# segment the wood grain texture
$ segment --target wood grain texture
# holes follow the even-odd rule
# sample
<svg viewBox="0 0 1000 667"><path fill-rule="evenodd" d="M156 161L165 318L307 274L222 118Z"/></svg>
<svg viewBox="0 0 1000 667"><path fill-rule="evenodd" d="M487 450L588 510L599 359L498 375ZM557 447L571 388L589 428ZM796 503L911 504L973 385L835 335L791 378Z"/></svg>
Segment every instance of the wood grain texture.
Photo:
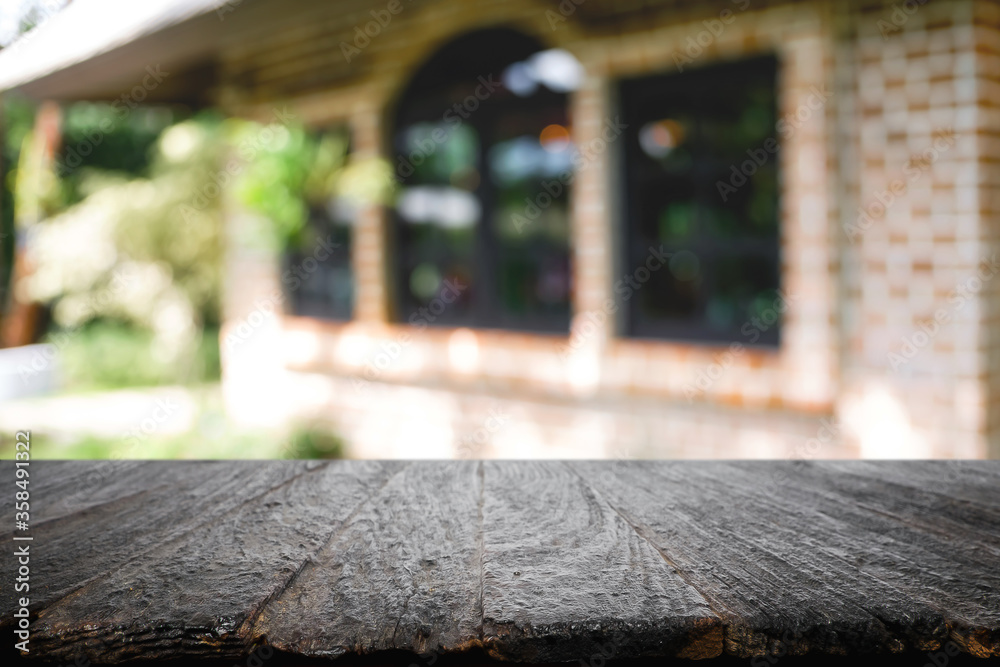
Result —
<svg viewBox="0 0 1000 667"><path fill-rule="evenodd" d="M221 512L206 504L193 504L180 519L191 524L186 530L167 532L153 550L119 564L108 565L106 572L41 610L34 624L36 650L49 658L70 661L83 654L92 662L158 658L183 655L239 657L247 645L245 624L251 625L255 616L271 597L279 593L347 516L399 468L399 464L371 462L329 463L284 462L247 464L258 473L273 465L286 470L274 473L262 492L247 475L217 501L226 509ZM202 482L203 489L214 488L214 482ZM88 535L80 532L77 537L86 540Z"/></svg>
<svg viewBox="0 0 1000 667"><path fill-rule="evenodd" d="M484 463L483 542L483 594L485 635L491 653L497 657L541 662L591 657L622 658L649 656L715 657L722 652L722 624L703 597L679 576L675 569L572 469L558 462L488 462Z"/></svg>
<svg viewBox="0 0 1000 667"><path fill-rule="evenodd" d="M262 614L253 632L278 648L309 656L335 657L349 653L361 654L399 648L416 652L461 650L477 643L481 624L479 520L481 485L478 463L472 462L412 463L350 517L295 580Z"/></svg>
<svg viewBox="0 0 1000 667"><path fill-rule="evenodd" d="M952 475L948 465L942 466L937 479L914 474L906 485L891 481L898 473L898 468L889 464L857 467L869 474L852 474L834 465L808 467L789 480L788 499L792 504L806 497L819 498L828 532L826 543L851 552L859 569L903 592L913 600L940 610L952 638L968 652L981 658L1000 654L1000 546L996 509L988 507L991 486L993 497L1000 496L1000 479L991 484L977 472L970 473L970 484L963 489L967 499L953 498L934 490Z"/></svg>
<svg viewBox="0 0 1000 667"><path fill-rule="evenodd" d="M851 491L860 491L857 484L834 493L829 487L849 482L850 476L825 473L812 464L764 463L647 464L619 464L616 477L604 483L609 493L708 599L727 617L726 651L737 656L761 655L782 649L794 654L817 650L832 653L934 648L950 636L971 653L982 656L997 654L995 629L1000 623L1000 568L986 550L975 556L960 555L939 539L877 512L880 499L871 500L874 508L861 509ZM592 478L601 464L580 465ZM788 467L784 476L772 473Z"/></svg>
<svg viewBox="0 0 1000 667"><path fill-rule="evenodd" d="M620 465L614 478L600 479L598 464L577 466L644 535L702 592L726 621L725 652L742 657L772 654L782 649L794 655L815 651L827 653L865 652L895 646L903 649L909 623L896 632L865 604L871 599L907 610L916 626L929 625L939 641L945 634L942 619L931 609L917 606L886 586L874 590L875 582L859 579L856 571L840 559L818 547L810 519L784 516L769 509L764 493L753 499L732 486L733 475L721 464L647 466L643 464Z"/></svg>
<svg viewBox="0 0 1000 667"><path fill-rule="evenodd" d="M185 462L165 466L151 463L110 461L95 463L32 463L31 483L32 505L32 535L43 548L37 549L33 567L39 574L38 583L32 590L32 610L37 609L124 565L154 552L164 544L250 501L318 465L305 462L281 462L269 468L250 462ZM0 574L2 601L1 627L9 623L14 609L13 570L5 569ZM1 539L10 544L10 532ZM13 516L4 525L13 526Z"/></svg>
<svg viewBox="0 0 1000 667"><path fill-rule="evenodd" d="M596 665L610 658L837 655L939 650L949 639L969 656L1000 657L1000 464L993 462L291 462L32 462L32 656L65 663L113 664L136 659L243 659L261 642L307 660L406 651L444 656L478 650L501 660L532 663L570 661ZM14 568L8 548L3 560L1 629L11 631ZM0 463L0 473L13 480L13 464ZM4 508L4 521L12 525L12 507Z"/></svg>

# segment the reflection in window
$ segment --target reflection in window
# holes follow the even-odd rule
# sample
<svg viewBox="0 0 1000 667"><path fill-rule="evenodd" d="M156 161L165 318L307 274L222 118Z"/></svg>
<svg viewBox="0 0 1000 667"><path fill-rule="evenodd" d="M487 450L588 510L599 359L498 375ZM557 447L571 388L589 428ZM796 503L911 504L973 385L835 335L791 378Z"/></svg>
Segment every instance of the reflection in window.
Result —
<svg viewBox="0 0 1000 667"><path fill-rule="evenodd" d="M568 331L570 288L568 189L562 177L570 173L574 153L566 110L566 93L580 85L580 64L566 51L544 49L526 36L507 30L486 30L463 37L442 49L417 73L398 103L394 140L396 174L402 184L395 208L395 225L398 319L407 321L447 291L446 308L420 320L441 324L559 332Z"/></svg>
<svg viewBox="0 0 1000 667"><path fill-rule="evenodd" d="M352 226L358 215L357 205L342 197L330 197L325 201L313 201L309 203L307 226L298 236L303 240L283 255L281 281L290 299L290 311L296 315L343 321L352 319L354 300L354 280L351 261ZM322 135L325 140L343 141L343 153L347 153L346 140L341 130L332 130Z"/></svg>
<svg viewBox="0 0 1000 667"><path fill-rule="evenodd" d="M766 57L672 74L624 81L619 90L626 131L624 187L627 237L624 244L626 273L644 264L651 246L672 254L665 270L653 271L649 279L628 302L626 327L628 335L706 341L747 341L746 326L774 306L779 285L778 150L776 127L776 59ZM778 327L772 326L761 332L758 343L774 345L778 343Z"/></svg>
<svg viewBox="0 0 1000 667"><path fill-rule="evenodd" d="M310 240L308 244L285 254L282 269L282 281L291 298L291 311L297 315L343 321L352 319L354 295L354 281L350 258L351 250L352 226L356 213L355 209L339 200L332 200L325 206L312 206L305 234Z"/></svg>

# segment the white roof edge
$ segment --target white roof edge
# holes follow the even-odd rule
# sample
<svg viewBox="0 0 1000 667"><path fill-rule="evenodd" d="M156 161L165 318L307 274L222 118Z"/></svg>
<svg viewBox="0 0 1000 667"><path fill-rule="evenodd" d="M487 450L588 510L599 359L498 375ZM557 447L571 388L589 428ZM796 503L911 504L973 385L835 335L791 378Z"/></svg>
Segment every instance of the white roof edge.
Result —
<svg viewBox="0 0 1000 667"><path fill-rule="evenodd" d="M19 38L0 52L0 91L13 89L108 52L144 36L153 34L171 26L229 5L235 9L243 0L74 0L67 6ZM220 11L220 22L225 17Z"/></svg>

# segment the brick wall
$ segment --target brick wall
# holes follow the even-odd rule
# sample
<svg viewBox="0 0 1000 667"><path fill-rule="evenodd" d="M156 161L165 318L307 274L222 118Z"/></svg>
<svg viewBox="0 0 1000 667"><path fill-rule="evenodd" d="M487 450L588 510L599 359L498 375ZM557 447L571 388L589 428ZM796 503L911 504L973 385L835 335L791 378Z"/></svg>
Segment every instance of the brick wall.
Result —
<svg viewBox="0 0 1000 667"><path fill-rule="evenodd" d="M614 110L612 83L618 77L675 70L677 52L703 63L765 52L777 53L780 63L779 113L794 129L782 139L782 289L789 298L779 350L622 340L605 308L615 280L630 269L616 264L616 146L600 150L576 178L572 195L574 280L572 337L540 336L498 331L422 330L389 323L385 216L377 207L363 212L355 229L356 320L342 325L286 316L271 341L281 352L227 358L227 377L252 378L255 358L268 359L275 399L290 414L323 418L343 433L358 455L492 455L729 457L956 456L1000 455L997 413L1000 347L994 323L1000 313L1000 280L986 279L974 290L978 264L995 250L998 228L998 2L967 0L907 5L889 2L764 3L760 2L563 3L525 2L454 3L440 0L403 7L358 56L343 81L286 98L302 117L316 124L347 122L359 156L385 155L392 101L417 66L446 41L469 30L503 23L574 53L586 69L586 81L571 99L574 139L581 146L597 140ZM318 16L328 33L347 40L379 4L358 3L357 11ZM252 87L226 91L233 112L261 115L280 98ZM511 420L477 447L462 446L499 405ZM721 30L708 30L727 8L734 13ZM260 289L251 281L241 281L233 295Z"/></svg>
<svg viewBox="0 0 1000 667"><path fill-rule="evenodd" d="M982 0L975 3L973 42L976 54L976 75L978 91L977 129L979 141L977 160L979 200L978 212L981 218L984 253L1000 252L1000 3L996 0ZM993 457L1000 457L1000 281L992 281L985 287L980 330L982 349L980 359L980 376L985 384L983 407L985 413L984 426L986 430L987 449Z"/></svg>
<svg viewBox="0 0 1000 667"><path fill-rule="evenodd" d="M984 363L987 346L982 325L985 301L995 288L991 271L980 276L980 262L991 257L978 191L983 178L983 142L980 135L982 94L973 14L983 11L970 2L922 4L911 11L887 3L859 6L850 27L853 101L843 112L842 125L854 168L844 172L846 193L842 222L848 240L842 245L845 325L844 379L838 409L851 427L863 455L980 456L986 454L988 385Z"/></svg>

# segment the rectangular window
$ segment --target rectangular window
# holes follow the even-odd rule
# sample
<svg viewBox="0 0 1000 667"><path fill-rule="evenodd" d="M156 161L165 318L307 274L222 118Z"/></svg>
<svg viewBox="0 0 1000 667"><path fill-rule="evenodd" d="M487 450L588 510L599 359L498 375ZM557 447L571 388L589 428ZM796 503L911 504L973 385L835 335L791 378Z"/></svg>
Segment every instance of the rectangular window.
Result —
<svg viewBox="0 0 1000 667"><path fill-rule="evenodd" d="M285 253L283 260L282 275L287 276L298 289L289 289L291 311L295 315L340 321L347 321L353 317L354 285L352 267L350 262L353 218L350 211L345 211L339 202L335 200L326 205L311 208L309 221L303 235L309 239L304 246Z"/></svg>
<svg viewBox="0 0 1000 667"><path fill-rule="evenodd" d="M747 342L747 329L762 333L757 344L778 345L780 323L772 319L780 281L778 135L776 127L777 61L771 56L622 81L619 92L625 135L623 272L636 287L626 304L625 335L702 342ZM648 261L654 250L670 257L660 269L658 260Z"/></svg>
<svg viewBox="0 0 1000 667"><path fill-rule="evenodd" d="M282 281L289 297L290 310L295 315L347 322L352 318L354 302L354 279L351 261L352 228L357 216L357 207L345 199L328 196L321 200L308 201L308 221L299 235L300 242L283 254L282 262ZM319 140L346 135L345 129L337 128L315 137ZM350 152L345 142L344 153L330 157L343 160Z"/></svg>

